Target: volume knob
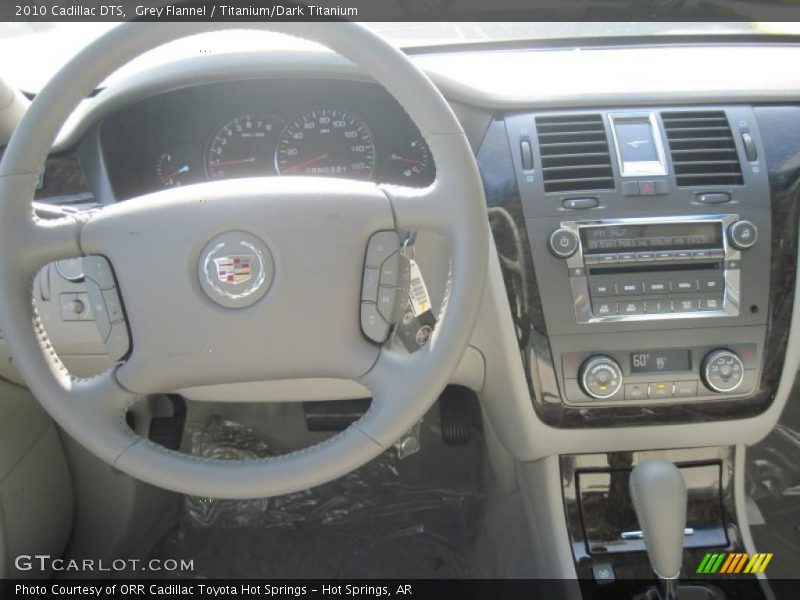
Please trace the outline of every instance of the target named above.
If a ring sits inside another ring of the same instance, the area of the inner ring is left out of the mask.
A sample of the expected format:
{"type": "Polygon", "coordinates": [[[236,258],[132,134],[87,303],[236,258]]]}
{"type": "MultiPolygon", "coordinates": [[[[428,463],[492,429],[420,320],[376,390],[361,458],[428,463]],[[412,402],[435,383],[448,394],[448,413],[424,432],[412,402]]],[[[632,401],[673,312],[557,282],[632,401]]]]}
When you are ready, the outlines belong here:
{"type": "Polygon", "coordinates": [[[606,399],[615,395],[621,387],[623,377],[621,369],[617,362],[608,356],[599,355],[591,357],[584,362],[580,370],[580,385],[585,393],[595,399],[606,399]]]}
{"type": "Polygon", "coordinates": [[[732,224],[729,229],[729,240],[734,247],[740,250],[748,249],[755,245],[758,235],[758,231],[756,227],[752,222],[745,220],[739,220],[732,224]]]}
{"type": "Polygon", "coordinates": [[[734,391],[741,385],[744,378],[744,366],[738,355],[731,351],[722,349],[711,351],[704,359],[701,373],[704,383],[710,390],[721,393],[729,393],[734,391]]]}
{"type": "Polygon", "coordinates": [[[574,254],[578,249],[579,241],[577,235],[571,230],[563,228],[558,228],[551,233],[548,244],[551,253],[560,258],[568,258],[574,254]]]}

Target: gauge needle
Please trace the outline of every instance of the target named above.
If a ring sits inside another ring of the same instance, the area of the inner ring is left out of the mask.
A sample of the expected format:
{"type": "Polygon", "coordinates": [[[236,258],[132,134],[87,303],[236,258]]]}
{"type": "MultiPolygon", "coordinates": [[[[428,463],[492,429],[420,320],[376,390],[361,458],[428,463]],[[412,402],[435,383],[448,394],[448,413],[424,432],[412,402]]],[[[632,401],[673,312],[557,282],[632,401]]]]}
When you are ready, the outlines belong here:
{"type": "Polygon", "coordinates": [[[241,164],[251,163],[255,163],[255,157],[250,157],[245,159],[232,160],[219,162],[213,162],[209,163],[209,166],[216,167],[220,167],[236,165],[241,164]]]}
{"type": "Polygon", "coordinates": [[[190,169],[189,165],[183,165],[182,167],[170,174],[162,177],[162,180],[166,182],[174,178],[176,176],[188,172],[190,169]]]}
{"type": "Polygon", "coordinates": [[[391,154],[391,159],[406,162],[413,164],[420,165],[420,166],[424,165],[423,161],[421,161],[409,158],[395,154],[391,154]]]}
{"type": "Polygon", "coordinates": [[[294,171],[304,167],[309,166],[327,158],[328,157],[327,153],[310,159],[293,166],[291,166],[289,170],[294,171]]]}

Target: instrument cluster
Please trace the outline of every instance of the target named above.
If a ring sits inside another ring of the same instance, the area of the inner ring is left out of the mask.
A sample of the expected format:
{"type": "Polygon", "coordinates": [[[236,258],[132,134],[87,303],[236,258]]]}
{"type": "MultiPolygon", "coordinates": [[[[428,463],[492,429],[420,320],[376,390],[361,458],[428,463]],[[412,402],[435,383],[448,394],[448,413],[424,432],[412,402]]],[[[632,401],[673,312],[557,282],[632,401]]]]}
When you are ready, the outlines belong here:
{"type": "Polygon", "coordinates": [[[325,176],[416,186],[426,186],[435,178],[435,168],[426,142],[405,113],[387,93],[374,84],[336,81],[331,82],[282,80],[278,88],[275,81],[216,84],[174,91],[144,101],[120,111],[103,123],[101,137],[110,177],[117,197],[123,199],[166,188],[208,181],[265,176],[325,176]]]}

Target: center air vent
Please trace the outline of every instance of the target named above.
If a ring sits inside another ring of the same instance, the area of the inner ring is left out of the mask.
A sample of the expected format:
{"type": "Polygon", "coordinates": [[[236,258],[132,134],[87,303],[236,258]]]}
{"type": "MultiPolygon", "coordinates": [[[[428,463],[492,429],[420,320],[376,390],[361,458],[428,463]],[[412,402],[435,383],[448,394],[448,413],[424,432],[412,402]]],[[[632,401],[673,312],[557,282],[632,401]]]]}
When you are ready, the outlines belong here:
{"type": "Polygon", "coordinates": [[[614,182],[607,138],[602,116],[598,114],[578,115],[536,116],[536,121],[544,187],[545,192],[564,192],[598,190],[614,190],[614,182]]]}
{"type": "Polygon", "coordinates": [[[678,186],[743,185],[743,178],[736,147],[727,117],[723,111],[704,111],[702,112],[670,112],[661,114],[667,136],[674,170],[678,186]]]}

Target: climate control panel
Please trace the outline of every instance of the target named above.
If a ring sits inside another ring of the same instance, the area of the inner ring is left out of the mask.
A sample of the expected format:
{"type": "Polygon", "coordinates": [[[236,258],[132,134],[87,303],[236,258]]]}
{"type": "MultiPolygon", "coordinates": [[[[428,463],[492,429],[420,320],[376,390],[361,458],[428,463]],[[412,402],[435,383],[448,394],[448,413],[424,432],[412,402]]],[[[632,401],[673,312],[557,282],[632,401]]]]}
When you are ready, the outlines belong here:
{"type": "Polygon", "coordinates": [[[632,350],[601,353],[567,353],[562,356],[566,404],[606,403],[619,404],[648,403],[662,401],[687,401],[745,395],[753,391],[757,378],[757,344],[739,344],[723,348],[706,347],[632,350]]]}

